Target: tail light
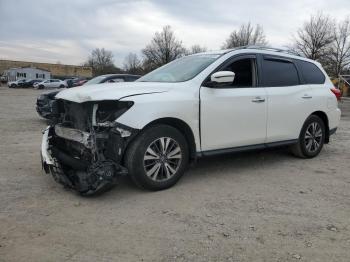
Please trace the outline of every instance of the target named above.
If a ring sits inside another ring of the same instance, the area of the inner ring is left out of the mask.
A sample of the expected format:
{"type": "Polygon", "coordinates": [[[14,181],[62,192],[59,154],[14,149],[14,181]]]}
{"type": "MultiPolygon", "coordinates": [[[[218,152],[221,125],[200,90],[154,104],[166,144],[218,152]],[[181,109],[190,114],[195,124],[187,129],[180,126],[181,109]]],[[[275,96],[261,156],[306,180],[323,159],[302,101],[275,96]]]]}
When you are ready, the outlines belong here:
{"type": "Polygon", "coordinates": [[[336,97],[339,102],[341,99],[341,91],[338,89],[334,87],[330,89],[332,92],[336,97]]]}

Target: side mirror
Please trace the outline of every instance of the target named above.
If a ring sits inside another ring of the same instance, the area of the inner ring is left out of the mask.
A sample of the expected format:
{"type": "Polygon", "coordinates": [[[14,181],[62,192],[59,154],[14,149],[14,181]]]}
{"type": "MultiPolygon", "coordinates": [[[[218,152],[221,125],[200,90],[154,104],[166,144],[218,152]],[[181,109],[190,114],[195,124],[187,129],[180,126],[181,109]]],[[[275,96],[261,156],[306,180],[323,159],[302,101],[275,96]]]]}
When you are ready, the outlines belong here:
{"type": "Polygon", "coordinates": [[[218,71],[220,72],[215,72],[215,73],[211,75],[211,82],[218,84],[230,84],[234,81],[235,75],[235,73],[231,71],[218,71]]]}

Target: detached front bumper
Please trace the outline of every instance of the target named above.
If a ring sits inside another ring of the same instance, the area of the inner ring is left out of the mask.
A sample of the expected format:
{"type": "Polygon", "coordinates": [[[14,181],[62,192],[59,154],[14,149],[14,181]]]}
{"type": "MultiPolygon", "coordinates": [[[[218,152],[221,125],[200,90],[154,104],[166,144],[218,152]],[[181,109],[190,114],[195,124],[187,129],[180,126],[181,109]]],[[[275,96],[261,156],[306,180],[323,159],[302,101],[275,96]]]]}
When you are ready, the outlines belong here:
{"type": "Polygon", "coordinates": [[[63,151],[56,143],[55,137],[57,137],[54,126],[48,126],[43,134],[41,149],[41,155],[42,167],[45,173],[52,175],[55,181],[67,187],[75,190],[84,195],[93,195],[107,190],[117,183],[118,177],[127,174],[127,169],[114,161],[105,158],[91,162],[72,156],[69,151],[63,151]]]}

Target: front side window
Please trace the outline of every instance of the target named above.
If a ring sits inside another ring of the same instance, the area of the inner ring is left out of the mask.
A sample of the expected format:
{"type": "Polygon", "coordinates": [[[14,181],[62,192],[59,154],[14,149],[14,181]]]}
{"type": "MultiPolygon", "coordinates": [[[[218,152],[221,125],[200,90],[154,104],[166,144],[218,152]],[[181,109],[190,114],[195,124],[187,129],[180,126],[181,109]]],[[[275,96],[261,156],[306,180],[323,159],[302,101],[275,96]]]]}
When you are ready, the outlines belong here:
{"type": "Polygon", "coordinates": [[[136,80],[142,82],[173,82],[171,83],[188,81],[196,76],[216,60],[220,55],[216,54],[203,54],[197,55],[188,56],[180,58],[157,69],[136,80]]]}
{"type": "Polygon", "coordinates": [[[305,84],[324,84],[325,80],[325,76],[324,75],[321,71],[315,64],[305,61],[298,60],[297,62],[304,80],[305,84]]]}
{"type": "Polygon", "coordinates": [[[231,71],[235,73],[235,77],[233,83],[227,86],[238,87],[251,87],[255,86],[255,59],[249,58],[245,58],[243,59],[237,60],[221,69],[219,70],[222,71],[231,71]]]}
{"type": "Polygon", "coordinates": [[[292,62],[286,60],[270,59],[263,59],[263,82],[264,86],[269,87],[290,86],[299,85],[299,79],[297,70],[295,66],[292,62]]]}

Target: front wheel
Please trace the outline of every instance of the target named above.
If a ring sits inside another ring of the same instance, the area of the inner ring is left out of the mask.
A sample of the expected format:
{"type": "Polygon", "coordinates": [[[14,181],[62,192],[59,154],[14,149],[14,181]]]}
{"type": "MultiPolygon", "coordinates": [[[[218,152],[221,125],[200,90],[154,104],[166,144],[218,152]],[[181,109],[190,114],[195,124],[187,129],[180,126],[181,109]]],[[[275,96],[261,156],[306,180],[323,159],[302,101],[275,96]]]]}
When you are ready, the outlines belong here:
{"type": "Polygon", "coordinates": [[[311,115],[305,122],[302,129],[300,133],[299,139],[297,144],[293,145],[291,148],[292,153],[297,156],[303,158],[312,158],[318,155],[322,149],[324,144],[325,136],[325,125],[322,119],[315,115],[311,115]]]}
{"type": "Polygon", "coordinates": [[[126,153],[125,164],[129,171],[129,174],[135,184],[143,188],[151,190],[161,190],[166,189],[176,184],[186,170],[189,159],[189,152],[187,142],[183,135],[176,129],[167,125],[157,125],[145,129],[131,144],[126,153]]]}

